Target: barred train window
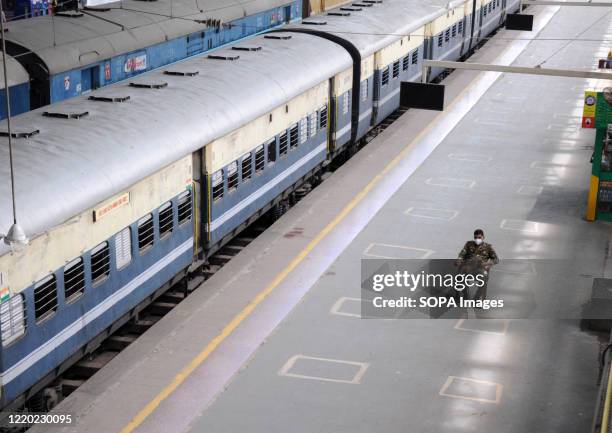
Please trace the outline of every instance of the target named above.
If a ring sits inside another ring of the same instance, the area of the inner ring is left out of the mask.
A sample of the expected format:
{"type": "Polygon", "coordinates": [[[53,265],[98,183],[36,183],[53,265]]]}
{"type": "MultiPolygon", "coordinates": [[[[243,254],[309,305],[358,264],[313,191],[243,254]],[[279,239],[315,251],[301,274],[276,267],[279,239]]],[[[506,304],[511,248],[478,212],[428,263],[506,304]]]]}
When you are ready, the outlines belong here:
{"type": "Polygon", "coordinates": [[[73,301],[84,292],[85,284],[84,264],[83,259],[80,257],[67,264],[64,268],[64,284],[65,298],[68,303],[73,301]]]}
{"type": "Polygon", "coordinates": [[[110,254],[108,242],[103,242],[94,248],[91,253],[91,262],[92,284],[97,285],[106,280],[110,272],[110,254]]]}
{"type": "Polygon", "coordinates": [[[267,156],[268,163],[273,163],[275,162],[277,158],[276,151],[276,140],[275,138],[268,141],[267,146],[268,149],[267,156]]]}
{"type": "Polygon", "coordinates": [[[309,127],[309,137],[312,138],[317,132],[317,114],[316,112],[309,114],[309,124],[308,129],[309,127]]]}
{"type": "Polygon", "coordinates": [[[457,24],[454,24],[452,27],[452,37],[455,38],[456,36],[457,24]]]}
{"type": "Polygon", "coordinates": [[[414,66],[415,65],[418,63],[418,47],[412,54],[411,62],[414,66]]]}
{"type": "Polygon", "coordinates": [[[308,119],[303,117],[300,121],[300,135],[299,144],[303,144],[307,141],[308,137],[308,119]]]}
{"type": "Polygon", "coordinates": [[[122,230],[122,231],[115,235],[116,268],[121,269],[130,263],[132,259],[131,244],[131,230],[129,226],[122,230]]]}
{"type": "Polygon", "coordinates": [[[325,106],[320,109],[319,129],[325,129],[327,128],[328,114],[328,110],[327,106],[325,106]]]}
{"type": "Polygon", "coordinates": [[[141,253],[143,252],[153,245],[154,241],[154,227],[152,215],[149,214],[142,218],[138,222],[138,246],[141,253]]]}
{"type": "Polygon", "coordinates": [[[457,30],[458,34],[461,34],[463,30],[463,22],[461,21],[459,22],[458,22],[457,26],[457,30]]]}
{"type": "Polygon", "coordinates": [[[367,101],[368,97],[368,81],[366,78],[361,84],[361,97],[362,101],[367,101]]]}
{"type": "Polygon", "coordinates": [[[288,144],[288,138],[286,130],[285,132],[284,132],[280,135],[279,140],[279,155],[285,155],[287,154],[288,144]]]}
{"type": "Polygon", "coordinates": [[[393,77],[396,78],[399,76],[400,68],[400,63],[399,61],[395,61],[393,65],[393,77]]]}
{"type": "Polygon", "coordinates": [[[238,166],[237,161],[234,161],[228,165],[228,191],[231,191],[237,189],[238,185],[238,166]]]}
{"type": "Polygon", "coordinates": [[[402,61],[402,67],[403,71],[405,71],[409,69],[410,61],[410,57],[409,55],[405,57],[404,57],[402,61]]]}
{"type": "Polygon", "coordinates": [[[173,227],[173,208],[171,202],[167,202],[159,208],[159,223],[160,239],[172,233],[173,227]]]}
{"type": "Polygon", "coordinates": [[[178,224],[181,225],[187,222],[191,221],[192,215],[192,200],[191,191],[187,190],[180,194],[178,198],[178,224]]]}
{"type": "Polygon", "coordinates": [[[255,150],[255,170],[256,172],[260,172],[264,170],[265,166],[265,155],[264,146],[262,145],[255,150]]]}
{"type": "Polygon", "coordinates": [[[342,107],[342,111],[344,115],[348,114],[350,105],[349,100],[349,94],[347,93],[346,92],[343,96],[342,107]]]}
{"type": "Polygon", "coordinates": [[[382,73],[382,79],[381,81],[383,86],[387,85],[389,82],[389,68],[387,67],[382,73]]]}
{"type": "Polygon", "coordinates": [[[289,139],[290,137],[289,145],[291,149],[297,148],[298,144],[298,125],[296,122],[290,129],[290,134],[289,139]]]}
{"type": "Polygon", "coordinates": [[[217,200],[223,197],[224,192],[223,177],[223,170],[218,170],[217,172],[213,173],[212,178],[212,193],[213,201],[217,200]]]}
{"type": "Polygon", "coordinates": [[[25,334],[26,329],[25,304],[23,295],[19,293],[14,295],[7,301],[0,304],[0,328],[2,344],[3,346],[7,346],[20,337],[25,334]]]}
{"type": "Polygon", "coordinates": [[[38,323],[51,316],[52,316],[57,309],[57,292],[56,294],[57,284],[56,279],[53,273],[37,283],[34,288],[34,298],[35,318],[38,323]]]}
{"type": "Polygon", "coordinates": [[[243,154],[241,166],[242,170],[242,180],[245,181],[251,178],[252,174],[252,158],[251,153],[248,153],[244,155],[243,154]]]}
{"type": "Polygon", "coordinates": [[[450,39],[450,29],[446,29],[445,34],[445,42],[448,42],[450,39]]]}
{"type": "Polygon", "coordinates": [[[437,42],[438,47],[442,47],[443,45],[443,34],[441,33],[438,37],[438,44],[437,42]]]}

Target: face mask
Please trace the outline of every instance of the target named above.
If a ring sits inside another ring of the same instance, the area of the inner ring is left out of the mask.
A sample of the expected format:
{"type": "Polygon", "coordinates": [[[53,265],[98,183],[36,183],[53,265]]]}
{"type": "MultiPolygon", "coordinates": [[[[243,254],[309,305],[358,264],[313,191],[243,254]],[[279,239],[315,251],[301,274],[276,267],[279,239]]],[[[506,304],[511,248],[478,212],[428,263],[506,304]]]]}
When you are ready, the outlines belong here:
{"type": "Polygon", "coordinates": [[[476,240],[475,238],[475,242],[477,245],[481,245],[483,243],[483,239],[479,238],[477,238],[476,240]]]}

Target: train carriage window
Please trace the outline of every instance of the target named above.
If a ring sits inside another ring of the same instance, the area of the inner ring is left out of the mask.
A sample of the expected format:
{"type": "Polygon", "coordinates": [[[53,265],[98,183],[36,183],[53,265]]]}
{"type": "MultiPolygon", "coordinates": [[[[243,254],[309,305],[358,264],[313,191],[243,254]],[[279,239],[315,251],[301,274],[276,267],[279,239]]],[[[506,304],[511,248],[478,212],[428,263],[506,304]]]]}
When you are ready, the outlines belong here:
{"type": "Polygon", "coordinates": [[[361,84],[361,97],[362,101],[367,101],[368,97],[369,90],[368,87],[368,81],[366,78],[361,84]]]}
{"type": "Polygon", "coordinates": [[[382,72],[382,77],[381,82],[383,87],[389,83],[389,69],[388,67],[383,71],[382,72]]]}
{"type": "Polygon", "coordinates": [[[300,140],[300,144],[305,144],[308,139],[308,119],[305,117],[300,120],[300,124],[299,129],[300,127],[300,134],[299,132],[300,137],[299,142],[300,140]]]}
{"type": "Polygon", "coordinates": [[[455,38],[457,34],[457,24],[454,24],[452,27],[452,33],[451,33],[453,38],[455,38]]]}
{"type": "Polygon", "coordinates": [[[258,173],[264,170],[265,166],[265,155],[264,146],[262,145],[255,150],[255,169],[256,173],[258,173]]]}
{"type": "Polygon", "coordinates": [[[121,269],[128,265],[132,261],[131,240],[131,231],[130,227],[127,227],[115,235],[116,268],[121,269]]]}
{"type": "Polygon", "coordinates": [[[243,154],[241,166],[242,172],[242,181],[244,181],[249,180],[252,176],[252,157],[251,153],[248,153],[244,155],[243,154]]]}
{"type": "Polygon", "coordinates": [[[212,178],[212,195],[213,201],[215,201],[222,198],[224,193],[223,176],[223,170],[218,170],[217,172],[213,173],[212,178]]]}
{"type": "Polygon", "coordinates": [[[319,129],[323,130],[327,128],[328,118],[328,108],[329,107],[325,106],[320,109],[319,120],[319,129]]]}
{"type": "Polygon", "coordinates": [[[298,124],[296,123],[290,128],[289,141],[289,145],[291,149],[293,149],[297,148],[298,144],[298,124]]]}
{"type": "Polygon", "coordinates": [[[449,42],[450,38],[450,29],[446,29],[445,34],[445,42],[449,42]]]}
{"type": "Polygon", "coordinates": [[[399,77],[400,69],[400,64],[399,60],[395,62],[394,61],[393,68],[393,77],[395,78],[399,77]]]}
{"type": "Polygon", "coordinates": [[[457,30],[458,34],[462,34],[463,30],[463,22],[461,21],[459,22],[458,22],[457,26],[457,30]]]}
{"type": "Polygon", "coordinates": [[[167,202],[159,208],[159,224],[160,238],[163,238],[171,234],[173,230],[173,207],[171,202],[167,202]]]}
{"type": "Polygon", "coordinates": [[[443,45],[443,35],[441,32],[439,36],[438,35],[438,39],[437,43],[438,47],[442,47],[443,45]]]}
{"type": "Polygon", "coordinates": [[[80,295],[84,293],[85,283],[84,263],[82,258],[80,257],[67,264],[64,268],[64,289],[66,302],[71,302],[77,299],[80,295]]]}
{"type": "Polygon", "coordinates": [[[238,165],[237,161],[234,161],[228,165],[228,192],[231,191],[236,190],[238,186],[238,165]]]}
{"type": "Polygon", "coordinates": [[[285,132],[284,132],[280,135],[279,140],[279,155],[285,155],[287,154],[288,146],[288,138],[286,130],[285,132]]]}
{"type": "Polygon", "coordinates": [[[276,139],[271,139],[267,144],[267,160],[269,164],[273,164],[275,162],[277,158],[276,149],[276,139]]]}
{"type": "Polygon", "coordinates": [[[138,246],[141,253],[145,252],[148,248],[152,246],[154,242],[154,226],[153,221],[152,214],[149,214],[142,218],[138,222],[138,246]]]}
{"type": "Polygon", "coordinates": [[[2,344],[3,346],[7,346],[25,334],[26,328],[26,320],[24,296],[20,293],[14,295],[7,301],[0,304],[0,328],[2,344]]]}
{"type": "Polygon", "coordinates": [[[179,226],[191,221],[192,215],[192,200],[191,191],[187,190],[180,194],[178,198],[178,222],[179,226]]]}
{"type": "Polygon", "coordinates": [[[106,280],[110,273],[110,252],[108,242],[103,242],[94,248],[91,253],[91,263],[92,285],[97,285],[106,280]]]}
{"type": "Polygon", "coordinates": [[[38,323],[53,315],[57,309],[57,284],[55,275],[51,274],[37,283],[34,288],[34,298],[35,318],[38,323]]]}
{"type": "Polygon", "coordinates": [[[483,14],[485,18],[487,14],[487,7],[486,5],[483,9],[483,14]]]}
{"type": "Polygon", "coordinates": [[[309,126],[308,124],[309,132],[309,137],[311,138],[316,135],[318,129],[317,126],[317,114],[316,112],[309,114],[309,126]]]}
{"type": "Polygon", "coordinates": [[[413,65],[416,65],[418,62],[418,47],[412,54],[412,56],[411,61],[413,65]]]}
{"type": "Polygon", "coordinates": [[[402,67],[403,71],[407,71],[409,69],[410,63],[410,55],[409,55],[405,57],[404,57],[402,61],[402,67]]]}
{"type": "Polygon", "coordinates": [[[343,98],[342,103],[342,112],[344,115],[348,114],[350,105],[348,92],[341,97],[343,98]]]}

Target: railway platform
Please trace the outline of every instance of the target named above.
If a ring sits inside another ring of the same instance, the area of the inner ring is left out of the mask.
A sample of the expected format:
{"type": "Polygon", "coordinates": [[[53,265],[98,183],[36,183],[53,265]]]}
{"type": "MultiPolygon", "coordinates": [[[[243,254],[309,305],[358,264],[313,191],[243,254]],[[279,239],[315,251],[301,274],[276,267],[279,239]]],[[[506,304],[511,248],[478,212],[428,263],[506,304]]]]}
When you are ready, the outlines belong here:
{"type": "MultiPolygon", "coordinates": [[[[197,289],[190,296],[55,408],[56,413],[72,413],[77,420],[72,426],[31,428],[31,432],[319,432],[556,432],[589,432],[597,391],[598,336],[581,330],[578,320],[499,319],[419,320],[361,320],[359,307],[361,258],[454,258],[475,227],[482,227],[502,258],[565,259],[578,254],[594,263],[585,280],[608,275],[609,224],[584,221],[593,133],[580,129],[583,92],[594,84],[582,79],[546,78],[457,71],[446,77],[446,110],[442,113],[414,110],[405,113],[197,289]]],[[[612,33],[608,11],[597,8],[563,8],[549,6],[536,8],[534,33],[499,32],[468,60],[476,62],[583,69],[592,69],[609,48],[602,41],[612,33]],[[567,43],[588,29],[591,42],[567,43]]],[[[591,284],[583,284],[577,296],[588,300],[591,284]]]]}

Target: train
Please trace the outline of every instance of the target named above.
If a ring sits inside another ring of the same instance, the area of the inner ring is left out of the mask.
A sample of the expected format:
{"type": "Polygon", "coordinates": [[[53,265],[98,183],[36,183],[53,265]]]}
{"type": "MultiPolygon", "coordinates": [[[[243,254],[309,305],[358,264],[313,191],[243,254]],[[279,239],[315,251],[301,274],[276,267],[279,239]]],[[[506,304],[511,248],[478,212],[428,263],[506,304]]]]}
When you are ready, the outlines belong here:
{"type": "MultiPolygon", "coordinates": [[[[19,408],[29,399],[37,396],[72,363],[84,356],[171,285],[182,283],[226,243],[335,160],[363,141],[366,135],[399,106],[400,82],[421,79],[423,58],[446,59],[460,58],[504,23],[505,14],[516,10],[519,4],[503,0],[460,0],[449,4],[441,0],[366,0],[245,40],[13,118],[15,195],[17,218],[31,242],[22,250],[0,245],[0,405],[4,411],[19,408]]],[[[0,183],[0,232],[13,224],[9,181],[0,183]]],[[[0,135],[0,159],[8,160],[7,138],[0,135]]],[[[1,179],[9,179],[8,163],[0,166],[1,179]]],[[[432,71],[429,80],[435,80],[441,71],[432,71]]]]}
{"type": "MultiPolygon", "coordinates": [[[[17,91],[12,100],[12,114],[18,114],[87,93],[93,90],[218,47],[302,18],[302,0],[260,0],[228,4],[222,0],[161,0],[150,2],[127,0],[121,3],[82,8],[74,11],[61,11],[54,14],[6,22],[6,47],[8,56],[20,63],[29,77],[27,95],[17,91]]],[[[6,118],[1,111],[0,118],[6,118]]]]}

